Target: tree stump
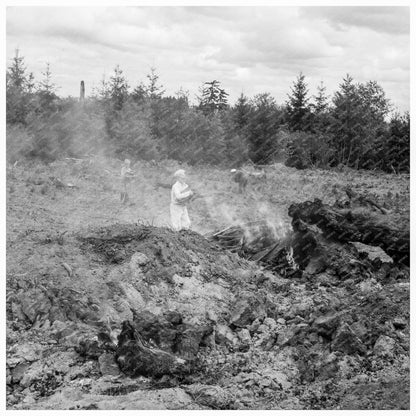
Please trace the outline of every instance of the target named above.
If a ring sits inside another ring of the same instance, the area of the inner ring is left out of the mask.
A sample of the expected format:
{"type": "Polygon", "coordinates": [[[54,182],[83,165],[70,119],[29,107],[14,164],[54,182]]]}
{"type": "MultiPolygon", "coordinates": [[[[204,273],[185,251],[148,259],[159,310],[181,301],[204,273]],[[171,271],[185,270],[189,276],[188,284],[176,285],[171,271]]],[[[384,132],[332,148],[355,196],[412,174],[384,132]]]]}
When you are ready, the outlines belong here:
{"type": "Polygon", "coordinates": [[[314,202],[308,201],[301,203],[291,205],[289,209],[289,214],[292,218],[292,225],[302,221],[310,225],[317,225],[327,239],[343,243],[352,242],[359,242],[370,245],[380,247],[397,262],[408,266],[410,261],[410,231],[408,225],[397,225],[387,220],[385,214],[379,214],[365,210],[337,209],[328,205],[323,204],[321,200],[315,198],[314,202]]]}

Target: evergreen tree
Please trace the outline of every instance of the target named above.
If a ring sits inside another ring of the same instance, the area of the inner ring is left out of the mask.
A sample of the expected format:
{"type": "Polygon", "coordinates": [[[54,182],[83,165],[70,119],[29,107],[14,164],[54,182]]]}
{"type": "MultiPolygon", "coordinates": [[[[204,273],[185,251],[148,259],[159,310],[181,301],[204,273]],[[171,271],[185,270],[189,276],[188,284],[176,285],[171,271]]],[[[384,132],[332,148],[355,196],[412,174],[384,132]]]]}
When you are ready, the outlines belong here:
{"type": "Polygon", "coordinates": [[[282,111],[278,108],[274,99],[269,93],[264,93],[255,96],[252,102],[252,108],[251,115],[247,126],[247,130],[249,147],[249,156],[252,161],[256,163],[268,163],[273,161],[279,149],[277,135],[282,119],[282,111]]]}
{"type": "Polygon", "coordinates": [[[312,110],[311,119],[311,132],[317,135],[320,139],[326,146],[330,146],[331,139],[330,135],[330,131],[331,120],[329,108],[329,97],[326,93],[326,88],[321,80],[321,84],[317,86],[317,94],[313,96],[313,102],[311,105],[312,110]]]}
{"type": "Polygon", "coordinates": [[[106,131],[106,136],[114,148],[118,148],[117,142],[120,136],[118,133],[120,130],[120,126],[119,122],[122,117],[122,111],[124,106],[128,101],[128,93],[129,85],[121,69],[118,64],[114,69],[114,71],[108,82],[103,79],[99,93],[99,99],[104,112],[106,131]]]}
{"type": "Polygon", "coordinates": [[[57,88],[55,83],[52,82],[52,75],[50,69],[50,64],[46,62],[46,67],[44,72],[42,72],[43,78],[39,83],[38,88],[38,92],[47,97],[54,98],[56,97],[56,92],[57,88]]]}
{"type": "Polygon", "coordinates": [[[127,99],[129,86],[121,68],[117,65],[114,69],[114,72],[110,79],[108,86],[109,93],[109,97],[111,101],[112,106],[114,110],[118,111],[122,109],[123,105],[127,99]]]}
{"type": "Polygon", "coordinates": [[[162,98],[165,91],[163,88],[163,85],[158,85],[159,76],[156,71],[155,67],[151,67],[150,73],[146,75],[148,82],[147,84],[140,82],[138,86],[135,87],[131,95],[133,100],[137,103],[143,103],[146,99],[157,100],[162,98]]]}
{"type": "MultiPolygon", "coordinates": [[[[224,138],[224,131],[221,120],[218,115],[210,117],[206,117],[202,112],[190,107],[182,100],[175,99],[168,104],[172,107],[173,112],[166,112],[167,116],[161,120],[161,124],[159,128],[166,145],[166,153],[168,157],[192,164],[208,163],[217,164],[225,160],[226,156],[226,146],[224,138]]],[[[161,101],[166,104],[168,100],[165,98],[161,101]]]]}
{"type": "Polygon", "coordinates": [[[232,118],[235,128],[239,131],[246,127],[248,123],[251,110],[251,106],[247,97],[242,93],[241,94],[232,110],[233,117],[232,118]]]}
{"type": "Polygon", "coordinates": [[[150,119],[149,109],[141,108],[132,101],[126,101],[121,110],[117,112],[117,117],[112,118],[111,127],[111,136],[109,146],[110,150],[120,158],[135,158],[147,160],[156,159],[160,154],[157,148],[157,143],[152,136],[150,128],[150,119]]]}
{"type": "Polygon", "coordinates": [[[143,103],[147,97],[147,94],[145,85],[141,82],[140,84],[135,87],[131,95],[132,98],[134,102],[135,102],[138,104],[143,103]]]}
{"type": "Polygon", "coordinates": [[[35,83],[34,76],[32,72],[30,72],[27,78],[27,82],[26,84],[27,88],[27,92],[30,94],[32,94],[34,91],[35,87],[35,83]]]}
{"type": "Polygon", "coordinates": [[[151,68],[151,73],[146,76],[148,80],[148,84],[145,88],[146,93],[149,98],[154,99],[160,99],[166,91],[163,89],[163,85],[158,85],[159,76],[156,72],[156,68],[152,67],[151,68]]]}
{"type": "Polygon", "coordinates": [[[228,104],[228,93],[224,89],[220,87],[220,81],[214,80],[210,82],[205,82],[201,90],[201,96],[197,98],[200,100],[199,107],[205,114],[214,114],[221,110],[227,108],[228,104]]]}
{"type": "Polygon", "coordinates": [[[159,76],[154,67],[151,67],[150,73],[146,77],[148,81],[146,85],[142,82],[133,90],[131,97],[134,102],[142,106],[143,110],[149,111],[151,137],[158,142],[158,147],[160,151],[162,151],[161,146],[163,146],[163,129],[162,127],[163,121],[167,116],[164,99],[163,95],[165,92],[162,85],[159,84],[159,76]]]}
{"type": "Polygon", "coordinates": [[[239,166],[248,159],[248,137],[247,126],[249,122],[250,114],[252,108],[248,98],[242,93],[241,94],[236,103],[232,108],[221,112],[221,119],[224,127],[226,150],[228,159],[232,164],[232,166],[237,167],[239,166]]]}
{"type": "Polygon", "coordinates": [[[360,123],[361,131],[361,135],[358,148],[356,155],[356,167],[368,169],[380,169],[383,162],[379,157],[375,148],[379,147],[381,142],[385,141],[386,133],[388,136],[388,126],[386,122],[386,117],[390,111],[390,102],[386,97],[383,89],[376,81],[369,81],[364,84],[360,82],[357,86],[358,93],[360,97],[361,109],[361,119],[360,123]]]}
{"type": "Polygon", "coordinates": [[[110,97],[110,90],[109,83],[106,79],[104,74],[98,86],[93,88],[92,93],[94,99],[99,101],[102,103],[106,102],[110,97]]]}
{"type": "Polygon", "coordinates": [[[385,118],[388,114],[391,108],[390,101],[386,97],[385,93],[381,86],[375,81],[369,81],[365,84],[361,83],[357,85],[358,94],[360,94],[361,104],[367,115],[372,118],[375,123],[379,123],[384,122],[385,118]]]}
{"type": "Polygon", "coordinates": [[[183,150],[183,145],[184,125],[187,111],[189,110],[189,106],[186,97],[164,97],[152,104],[152,106],[149,106],[151,112],[152,134],[159,142],[159,146],[165,153],[166,157],[177,159],[183,150]]]}
{"type": "Polygon", "coordinates": [[[340,90],[335,93],[331,127],[336,151],[336,162],[357,168],[377,168],[379,163],[376,148],[383,139],[387,128],[385,117],[389,111],[389,103],[382,88],[373,81],[362,84],[354,84],[351,76],[347,75],[340,86],[340,90]]]}
{"type": "Polygon", "coordinates": [[[383,170],[396,173],[410,173],[410,115],[407,111],[403,116],[398,113],[395,113],[390,121],[388,131],[387,137],[380,148],[379,160],[383,162],[383,170]]]}
{"type": "Polygon", "coordinates": [[[58,110],[59,100],[57,94],[56,95],[57,88],[56,84],[52,80],[52,74],[50,68],[50,64],[46,62],[46,69],[41,73],[43,77],[38,83],[36,87],[35,98],[35,113],[39,116],[43,116],[47,117],[58,110]]]}
{"type": "Polygon", "coordinates": [[[349,166],[353,161],[353,150],[359,136],[360,110],[360,98],[356,87],[353,82],[353,79],[348,73],[342,83],[339,90],[335,93],[333,101],[334,107],[332,114],[333,120],[332,129],[334,140],[334,146],[336,151],[335,155],[336,159],[333,163],[341,163],[349,166]]]}
{"type": "MultiPolygon", "coordinates": [[[[24,62],[24,57],[19,56],[19,49],[16,49],[14,58],[12,58],[12,64],[8,68],[6,76],[7,83],[7,87],[11,88],[15,88],[20,90],[23,92],[27,92],[28,88],[28,81],[29,75],[26,74],[27,69],[24,62]]],[[[33,78],[33,74],[29,74],[32,76],[33,78]]]]}
{"type": "Polygon", "coordinates": [[[222,162],[226,159],[226,144],[224,138],[224,131],[219,113],[209,117],[205,117],[199,112],[197,119],[199,122],[199,130],[201,133],[196,141],[194,139],[194,150],[191,161],[197,164],[218,164],[222,162]]]}
{"type": "Polygon", "coordinates": [[[39,83],[38,90],[39,92],[48,96],[54,96],[55,98],[55,93],[57,89],[56,84],[52,82],[52,75],[50,69],[50,64],[46,62],[46,68],[44,72],[42,72],[43,78],[39,83]]]}
{"type": "Polygon", "coordinates": [[[305,77],[301,72],[297,79],[293,84],[293,86],[291,89],[291,95],[288,95],[287,108],[289,128],[293,131],[307,131],[310,127],[310,105],[308,104],[309,98],[307,97],[308,93],[307,85],[305,81],[305,77]]]}
{"type": "Polygon", "coordinates": [[[31,108],[31,95],[33,91],[34,83],[33,73],[27,74],[27,69],[23,57],[19,55],[19,51],[17,48],[11,64],[6,71],[6,117],[7,123],[26,123],[26,119],[31,108]]]}
{"type": "Polygon", "coordinates": [[[327,95],[326,94],[326,88],[323,83],[322,80],[319,86],[318,84],[317,91],[317,95],[313,96],[314,102],[312,106],[314,113],[315,114],[321,114],[326,112],[328,108],[329,104],[328,100],[329,96],[327,95]]]}

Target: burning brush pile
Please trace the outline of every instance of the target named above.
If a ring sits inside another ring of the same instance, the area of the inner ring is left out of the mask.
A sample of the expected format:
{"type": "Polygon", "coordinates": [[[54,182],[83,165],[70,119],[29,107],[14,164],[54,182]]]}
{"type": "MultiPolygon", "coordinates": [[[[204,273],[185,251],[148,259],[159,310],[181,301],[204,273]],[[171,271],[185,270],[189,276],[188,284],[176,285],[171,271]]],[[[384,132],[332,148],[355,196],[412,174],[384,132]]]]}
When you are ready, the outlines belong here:
{"type": "Polygon", "coordinates": [[[210,240],[218,243],[224,248],[248,258],[269,246],[275,243],[278,236],[275,227],[272,226],[265,221],[255,221],[251,222],[245,223],[230,226],[222,230],[205,235],[210,240]]]}
{"type": "Polygon", "coordinates": [[[304,272],[310,275],[332,270],[336,275],[346,279],[352,275],[358,275],[365,270],[378,269],[382,263],[380,259],[370,259],[373,248],[380,250],[382,259],[387,254],[391,265],[400,267],[409,265],[410,249],[409,224],[398,222],[386,212],[375,211],[367,207],[350,205],[346,208],[341,208],[337,205],[329,206],[317,200],[292,205],[289,209],[289,215],[292,219],[292,230],[288,233],[279,233],[274,226],[265,221],[251,222],[232,226],[205,236],[210,240],[224,248],[232,251],[247,259],[256,261],[267,269],[286,277],[301,277],[304,272]]]}
{"type": "Polygon", "coordinates": [[[234,252],[247,259],[256,261],[261,264],[267,269],[278,273],[282,275],[290,275],[300,269],[293,256],[294,253],[290,238],[288,238],[284,229],[264,220],[250,222],[233,225],[219,231],[213,232],[206,235],[207,239],[232,252],[234,252]]]}

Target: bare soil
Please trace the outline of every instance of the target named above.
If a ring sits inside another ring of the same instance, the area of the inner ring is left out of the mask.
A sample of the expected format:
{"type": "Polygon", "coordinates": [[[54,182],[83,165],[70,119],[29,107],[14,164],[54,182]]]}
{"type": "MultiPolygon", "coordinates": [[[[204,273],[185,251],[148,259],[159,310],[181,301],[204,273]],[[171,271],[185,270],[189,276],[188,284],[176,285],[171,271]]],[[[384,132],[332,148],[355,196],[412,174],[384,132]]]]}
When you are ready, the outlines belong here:
{"type": "Polygon", "coordinates": [[[128,205],[119,203],[119,161],[94,158],[86,160],[64,160],[48,165],[21,163],[7,168],[7,352],[6,368],[8,409],[396,409],[409,409],[409,269],[402,265],[392,265],[389,258],[373,247],[370,252],[380,259],[372,269],[355,268],[348,276],[329,269],[322,273],[304,273],[301,279],[273,273],[207,240],[203,234],[248,221],[267,220],[280,239],[292,231],[288,211],[290,204],[318,198],[329,204],[342,199],[347,185],[359,193],[370,194],[387,211],[385,216],[409,223],[409,175],[389,175],[372,172],[296,170],[279,164],[266,168],[266,180],[248,183],[247,194],[239,194],[228,170],[185,166],[191,187],[201,194],[189,207],[193,231],[173,232],[169,227],[169,189],[159,184],[171,184],[171,174],[180,166],[175,162],[153,163],[140,161],[134,168],[140,174],[130,185],[128,205]],[[186,371],[166,371],[165,375],[127,376],[120,364],[120,333],[126,320],[134,326],[152,351],[161,351],[188,364],[186,371]]]}

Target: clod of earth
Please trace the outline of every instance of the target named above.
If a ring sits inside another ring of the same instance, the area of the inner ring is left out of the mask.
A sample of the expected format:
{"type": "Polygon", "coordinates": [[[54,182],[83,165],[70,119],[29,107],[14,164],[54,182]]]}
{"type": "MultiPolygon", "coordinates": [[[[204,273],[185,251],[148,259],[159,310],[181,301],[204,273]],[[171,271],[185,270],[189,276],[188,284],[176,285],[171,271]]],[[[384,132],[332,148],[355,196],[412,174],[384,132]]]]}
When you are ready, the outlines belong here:
{"type": "Polygon", "coordinates": [[[205,339],[213,332],[212,326],[206,325],[192,325],[188,323],[184,323],[182,315],[176,311],[166,311],[162,316],[154,314],[148,311],[143,311],[135,316],[133,324],[135,329],[146,342],[153,342],[159,347],[166,351],[179,356],[181,358],[185,359],[189,362],[193,362],[196,358],[200,346],[204,344],[205,339]]]}
{"type": "Polygon", "coordinates": [[[115,357],[122,371],[126,374],[132,377],[142,376],[140,375],[149,376],[160,377],[164,375],[173,374],[187,371],[186,365],[187,361],[174,355],[146,343],[142,337],[134,327],[126,320],[122,325],[122,330],[118,338],[118,344],[115,357]]]}

